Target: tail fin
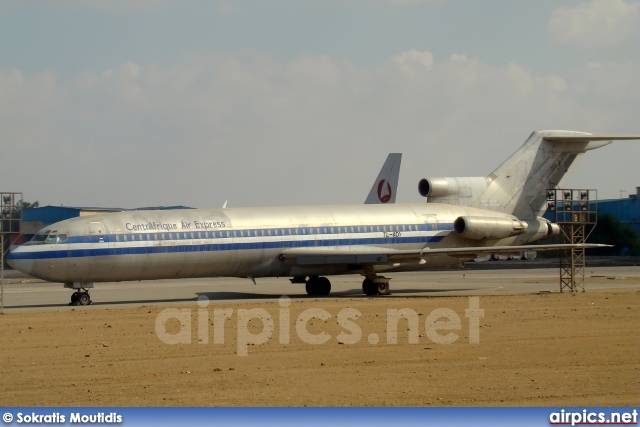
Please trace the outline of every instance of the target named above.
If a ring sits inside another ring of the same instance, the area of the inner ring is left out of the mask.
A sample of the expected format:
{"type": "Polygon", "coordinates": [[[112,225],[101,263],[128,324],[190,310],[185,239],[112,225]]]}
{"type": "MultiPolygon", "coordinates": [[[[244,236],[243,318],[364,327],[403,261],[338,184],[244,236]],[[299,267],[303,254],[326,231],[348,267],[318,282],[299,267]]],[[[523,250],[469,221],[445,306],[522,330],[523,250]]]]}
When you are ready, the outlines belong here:
{"type": "MultiPolygon", "coordinates": [[[[639,135],[598,135],[580,132],[546,130],[548,131],[534,131],[522,147],[486,178],[435,178],[422,180],[419,185],[420,193],[425,196],[435,192],[438,197],[430,197],[429,202],[444,201],[441,199],[451,199],[451,186],[458,187],[457,182],[463,183],[468,182],[475,185],[469,186],[468,195],[464,200],[466,205],[511,214],[522,219],[527,219],[541,216],[545,206],[546,189],[559,186],[563,178],[571,169],[585,152],[610,144],[614,140],[640,139],[639,135]]],[[[460,193],[459,188],[454,188],[456,193],[460,193]]]]}
{"type": "Polygon", "coordinates": [[[382,167],[364,203],[367,204],[380,204],[395,203],[396,193],[398,185],[402,153],[390,153],[382,167]]]}

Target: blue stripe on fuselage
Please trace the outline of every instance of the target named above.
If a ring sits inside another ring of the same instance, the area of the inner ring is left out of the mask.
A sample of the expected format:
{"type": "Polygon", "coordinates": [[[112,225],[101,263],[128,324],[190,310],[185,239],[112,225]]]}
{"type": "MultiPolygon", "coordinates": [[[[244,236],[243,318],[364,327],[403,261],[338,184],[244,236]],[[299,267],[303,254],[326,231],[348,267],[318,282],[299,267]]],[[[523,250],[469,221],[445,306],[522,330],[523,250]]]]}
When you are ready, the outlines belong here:
{"type": "MultiPolygon", "coordinates": [[[[15,251],[9,254],[9,259],[31,259],[74,258],[100,256],[131,255],[182,252],[214,252],[219,251],[254,250],[284,248],[368,245],[417,244],[435,243],[441,241],[445,236],[417,236],[409,237],[372,238],[311,240],[292,241],[219,243],[163,245],[136,247],[121,247],[77,249],[70,248],[65,250],[58,249],[46,251],[32,252],[15,251]]],[[[90,238],[90,242],[108,246],[108,243],[99,243],[97,236],[85,236],[90,238]]],[[[113,242],[110,235],[106,235],[103,240],[113,242]]]]}

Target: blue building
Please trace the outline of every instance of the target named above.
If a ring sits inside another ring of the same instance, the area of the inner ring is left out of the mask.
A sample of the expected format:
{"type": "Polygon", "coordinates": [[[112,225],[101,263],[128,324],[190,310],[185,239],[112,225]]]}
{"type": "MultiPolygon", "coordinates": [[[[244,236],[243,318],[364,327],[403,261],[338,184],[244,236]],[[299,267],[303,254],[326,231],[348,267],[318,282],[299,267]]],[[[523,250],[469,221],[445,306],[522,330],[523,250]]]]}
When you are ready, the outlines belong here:
{"type": "MultiPolygon", "coordinates": [[[[636,187],[636,194],[631,195],[625,199],[612,199],[600,200],[590,203],[590,211],[597,210],[599,216],[609,214],[621,223],[632,228],[640,235],[640,187],[636,187]]],[[[554,212],[547,211],[544,215],[545,218],[553,221],[555,217],[554,212]]],[[[557,208],[562,211],[563,205],[559,203],[557,208]]]]}
{"type": "Polygon", "coordinates": [[[598,216],[609,214],[615,218],[623,224],[632,227],[640,236],[640,187],[636,187],[637,192],[626,199],[620,199],[602,200],[597,202],[598,216]]]}

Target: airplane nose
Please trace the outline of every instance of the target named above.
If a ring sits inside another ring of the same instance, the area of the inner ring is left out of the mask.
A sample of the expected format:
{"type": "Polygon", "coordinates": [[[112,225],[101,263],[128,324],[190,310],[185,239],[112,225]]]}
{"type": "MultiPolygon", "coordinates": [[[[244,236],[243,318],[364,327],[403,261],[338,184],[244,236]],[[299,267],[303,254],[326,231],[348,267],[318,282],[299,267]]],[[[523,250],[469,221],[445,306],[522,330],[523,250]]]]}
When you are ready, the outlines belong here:
{"type": "Polygon", "coordinates": [[[19,249],[15,249],[8,254],[6,260],[7,263],[12,269],[20,271],[27,274],[31,273],[33,269],[33,259],[22,257],[21,258],[19,249]]]}

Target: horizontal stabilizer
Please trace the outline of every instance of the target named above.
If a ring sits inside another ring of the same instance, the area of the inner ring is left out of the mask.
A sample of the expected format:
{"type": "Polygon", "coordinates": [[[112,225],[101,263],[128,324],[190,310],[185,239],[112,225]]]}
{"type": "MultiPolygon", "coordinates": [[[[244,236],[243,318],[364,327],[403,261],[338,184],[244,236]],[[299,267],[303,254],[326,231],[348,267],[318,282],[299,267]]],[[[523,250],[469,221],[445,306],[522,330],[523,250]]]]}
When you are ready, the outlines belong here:
{"type": "Polygon", "coordinates": [[[640,135],[627,135],[605,134],[586,134],[584,135],[568,135],[548,136],[544,136],[544,139],[551,142],[579,142],[602,141],[627,140],[640,140],[640,135]]]}

